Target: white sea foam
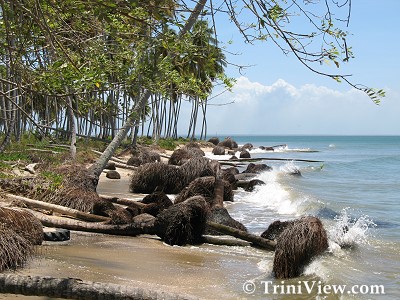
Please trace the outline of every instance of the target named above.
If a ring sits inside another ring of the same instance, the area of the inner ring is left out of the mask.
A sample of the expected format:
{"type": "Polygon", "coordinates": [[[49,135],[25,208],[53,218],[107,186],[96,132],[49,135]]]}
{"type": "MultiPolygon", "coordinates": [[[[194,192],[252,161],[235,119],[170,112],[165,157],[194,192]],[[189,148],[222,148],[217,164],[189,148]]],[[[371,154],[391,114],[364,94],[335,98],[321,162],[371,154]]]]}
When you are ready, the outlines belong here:
{"type": "Polygon", "coordinates": [[[217,160],[228,160],[230,159],[232,155],[214,155],[213,153],[209,152],[205,152],[205,157],[210,159],[217,160]]]}
{"type": "Polygon", "coordinates": [[[307,199],[294,194],[290,188],[281,183],[279,179],[283,173],[279,168],[275,168],[271,171],[265,172],[256,177],[266,183],[256,187],[254,192],[244,194],[240,199],[241,201],[253,204],[254,206],[263,207],[281,215],[297,215],[301,214],[302,209],[299,207],[307,201],[307,199]]]}
{"type": "Polygon", "coordinates": [[[297,171],[299,171],[299,167],[293,162],[295,161],[289,161],[279,167],[279,169],[281,172],[289,174],[294,173],[297,171]]]}
{"type": "Polygon", "coordinates": [[[316,275],[321,279],[324,281],[327,281],[329,277],[329,271],[324,264],[324,258],[320,257],[311,261],[311,262],[304,270],[304,275],[316,275]]]}
{"type": "Polygon", "coordinates": [[[259,154],[275,152],[277,153],[294,152],[314,152],[316,151],[310,148],[290,148],[286,145],[283,145],[279,147],[274,147],[274,150],[270,150],[258,148],[254,148],[248,152],[252,153],[250,154],[259,154]]]}
{"type": "Polygon", "coordinates": [[[351,247],[357,245],[368,244],[368,238],[371,232],[371,228],[374,228],[376,225],[368,216],[364,215],[357,218],[352,218],[350,215],[350,208],[346,208],[341,211],[340,215],[335,217],[335,221],[332,225],[328,230],[328,235],[330,240],[335,243],[343,247],[351,247]]]}

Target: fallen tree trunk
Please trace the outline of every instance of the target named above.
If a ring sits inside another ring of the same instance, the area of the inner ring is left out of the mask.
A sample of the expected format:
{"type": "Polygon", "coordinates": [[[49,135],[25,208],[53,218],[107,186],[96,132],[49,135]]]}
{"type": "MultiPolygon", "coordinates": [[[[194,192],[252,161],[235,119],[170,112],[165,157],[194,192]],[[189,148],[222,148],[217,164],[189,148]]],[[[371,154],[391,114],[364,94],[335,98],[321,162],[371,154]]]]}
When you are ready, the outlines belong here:
{"type": "Polygon", "coordinates": [[[58,205],[45,202],[31,199],[24,197],[11,194],[5,194],[8,198],[16,200],[21,201],[29,207],[32,208],[37,208],[49,210],[82,220],[92,222],[100,222],[109,221],[112,220],[108,217],[101,216],[87,213],[77,210],[58,205]]]}
{"type": "Polygon", "coordinates": [[[237,162],[239,163],[225,161],[221,160],[218,160],[218,162],[222,165],[235,166],[233,167],[245,165],[245,163],[241,163],[237,162]]]}
{"type": "Polygon", "coordinates": [[[236,180],[246,180],[246,179],[255,177],[259,175],[260,174],[252,173],[242,173],[234,175],[236,180]]]}
{"type": "Polygon", "coordinates": [[[276,242],[271,240],[265,239],[261,237],[236,229],[220,224],[213,222],[208,221],[207,224],[210,227],[214,230],[219,232],[225,234],[244,240],[250,242],[255,245],[268,250],[273,251],[274,251],[276,246],[276,242]]]}
{"type": "Polygon", "coordinates": [[[143,203],[136,200],[131,199],[121,198],[110,196],[109,195],[99,194],[99,195],[101,198],[116,204],[124,205],[129,206],[134,206],[138,208],[142,208],[143,207],[147,205],[143,203]]]}
{"type": "Polygon", "coordinates": [[[24,197],[11,194],[5,194],[8,198],[16,200],[21,201],[29,207],[32,208],[36,208],[48,210],[66,215],[75,218],[85,221],[94,222],[100,222],[108,221],[112,220],[108,217],[92,214],[87,213],[77,210],[62,206],[54,204],[36,200],[24,197]]]}
{"type": "Polygon", "coordinates": [[[160,299],[171,300],[193,300],[198,298],[190,296],[158,291],[154,289],[146,289],[138,287],[125,286],[116,284],[85,281],[74,278],[58,278],[50,277],[28,276],[9,274],[0,274],[0,293],[7,294],[20,294],[30,296],[45,296],[55,298],[96,300],[94,299],[115,300],[119,299],[152,300],[160,299]]]}
{"type": "Polygon", "coordinates": [[[138,167],[127,165],[122,163],[114,162],[115,166],[121,168],[132,170],[137,170],[138,167]]]}
{"type": "Polygon", "coordinates": [[[30,148],[25,150],[27,151],[40,152],[54,154],[58,154],[61,153],[56,151],[50,150],[40,149],[34,148],[30,148]]]}
{"type": "Polygon", "coordinates": [[[206,243],[215,245],[230,246],[251,246],[251,243],[240,239],[236,239],[223,237],[219,236],[220,237],[209,235],[203,235],[203,242],[206,243]]]}
{"type": "Polygon", "coordinates": [[[236,186],[238,187],[245,188],[249,185],[250,181],[251,180],[239,180],[236,182],[236,186]]]}
{"type": "MultiPolygon", "coordinates": [[[[116,157],[113,156],[109,159],[112,161],[124,164],[125,164],[126,166],[127,162],[116,157]]],[[[102,155],[103,153],[99,151],[92,149],[92,153],[93,152],[99,155],[102,155]]]]}
{"type": "Polygon", "coordinates": [[[132,223],[128,224],[120,225],[111,225],[99,223],[92,223],[80,221],[45,215],[41,213],[29,210],[35,217],[39,219],[44,226],[68,229],[71,230],[88,232],[99,233],[114,235],[131,236],[135,236],[143,234],[155,234],[154,229],[154,217],[149,215],[146,216],[140,215],[134,218],[132,223]]]}
{"type": "Polygon", "coordinates": [[[172,156],[168,155],[160,153],[160,155],[159,153],[160,157],[167,158],[165,159],[170,159],[171,157],[172,156]]]}

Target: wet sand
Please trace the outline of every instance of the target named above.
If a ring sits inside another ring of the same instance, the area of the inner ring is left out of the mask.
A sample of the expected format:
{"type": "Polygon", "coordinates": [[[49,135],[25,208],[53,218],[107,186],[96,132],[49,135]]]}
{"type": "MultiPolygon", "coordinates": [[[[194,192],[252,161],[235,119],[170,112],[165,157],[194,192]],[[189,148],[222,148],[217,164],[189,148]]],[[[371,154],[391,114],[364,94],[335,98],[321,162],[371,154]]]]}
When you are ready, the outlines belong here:
{"type": "MultiPolygon", "coordinates": [[[[257,267],[261,261],[271,262],[274,254],[248,247],[232,247],[208,245],[179,247],[166,245],[155,236],[125,237],[75,232],[71,232],[71,240],[67,242],[60,242],[56,243],[48,242],[38,248],[38,254],[28,264],[25,268],[18,270],[15,274],[63,277],[71,277],[90,281],[115,283],[119,284],[144,287],[165,291],[188,294],[204,299],[248,299],[242,289],[244,281],[266,274],[257,267]]],[[[128,174],[133,171],[118,170],[122,176],[121,180],[106,179],[103,173],[99,182],[98,193],[133,198],[142,196],[128,193],[128,174]]],[[[0,295],[0,299],[50,299],[46,297],[30,297],[7,295],[0,295]]]]}
{"type": "MultiPolygon", "coordinates": [[[[120,237],[72,232],[70,242],[56,243],[47,242],[42,246],[38,248],[39,254],[23,269],[16,272],[17,274],[62,277],[71,277],[90,281],[116,283],[124,285],[145,287],[159,290],[193,295],[205,299],[238,299],[243,284],[249,276],[257,276],[260,272],[257,268],[257,263],[261,260],[265,253],[256,251],[252,253],[243,253],[243,249],[208,245],[203,245],[199,247],[171,247],[151,236],[145,236],[136,238],[128,237],[120,237]]],[[[0,296],[0,299],[9,299],[11,295],[4,297],[0,296]]],[[[36,299],[48,299],[44,298],[36,297],[36,299]]]]}

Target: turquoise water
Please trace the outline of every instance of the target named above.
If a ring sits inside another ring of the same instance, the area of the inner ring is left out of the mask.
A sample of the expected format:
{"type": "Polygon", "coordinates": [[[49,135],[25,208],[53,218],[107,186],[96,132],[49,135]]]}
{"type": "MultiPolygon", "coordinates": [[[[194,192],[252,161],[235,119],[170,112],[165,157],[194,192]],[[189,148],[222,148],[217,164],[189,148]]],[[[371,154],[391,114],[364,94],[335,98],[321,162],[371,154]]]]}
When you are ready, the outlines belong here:
{"type": "MultiPolygon", "coordinates": [[[[306,215],[314,215],[320,217],[328,233],[330,241],[330,249],[328,254],[316,260],[306,271],[306,276],[316,276],[326,284],[366,285],[379,284],[385,286],[385,295],[350,295],[349,299],[400,299],[400,150],[400,137],[396,136],[230,136],[240,144],[251,143],[256,147],[282,145],[273,152],[256,149],[251,151],[252,158],[289,158],[295,160],[285,162],[268,160],[260,161],[273,167],[273,171],[260,174],[259,178],[267,184],[250,193],[239,191],[235,197],[235,203],[229,206],[230,213],[242,222],[254,233],[261,233],[270,222],[279,219],[284,220],[306,215]],[[302,174],[301,178],[289,174],[292,169],[299,169],[302,174]],[[318,160],[322,162],[299,162],[294,159],[318,160]],[[347,246],[341,249],[339,245],[347,246]],[[345,233],[342,228],[348,229],[345,233]]],[[[267,265],[264,280],[272,278],[267,265]]]]}

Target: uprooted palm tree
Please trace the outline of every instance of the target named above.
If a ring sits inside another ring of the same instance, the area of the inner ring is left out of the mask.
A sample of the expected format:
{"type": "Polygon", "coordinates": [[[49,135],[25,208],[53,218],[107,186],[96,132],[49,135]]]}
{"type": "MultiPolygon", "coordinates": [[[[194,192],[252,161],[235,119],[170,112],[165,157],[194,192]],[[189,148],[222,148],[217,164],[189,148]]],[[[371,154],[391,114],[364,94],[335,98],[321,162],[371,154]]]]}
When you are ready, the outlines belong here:
{"type": "Polygon", "coordinates": [[[33,215],[28,212],[17,209],[8,208],[4,207],[0,207],[0,272],[9,269],[15,269],[19,267],[22,267],[34,252],[34,245],[41,245],[43,238],[43,231],[42,224],[33,215]]]}
{"type": "Polygon", "coordinates": [[[0,180],[2,189],[7,192],[28,197],[38,200],[71,208],[84,212],[97,214],[110,217],[113,223],[118,224],[125,224],[130,222],[132,218],[128,211],[115,206],[110,202],[100,198],[96,191],[97,181],[97,177],[93,176],[83,165],[72,164],[74,165],[65,165],[53,168],[49,171],[43,172],[36,177],[25,178],[5,179],[0,180]]]}
{"type": "MultiPolygon", "coordinates": [[[[183,189],[175,199],[175,203],[180,203],[191,197],[196,196],[203,196],[210,206],[213,206],[215,183],[215,176],[206,176],[204,177],[200,177],[192,181],[188,186],[183,189]]],[[[230,185],[227,181],[223,180],[224,187],[224,191],[223,200],[226,201],[233,201],[233,192],[230,185]]]]}
{"type": "Polygon", "coordinates": [[[167,243],[171,245],[179,245],[194,244],[202,242],[202,236],[205,230],[207,215],[209,207],[203,196],[195,196],[184,201],[178,204],[175,204],[167,209],[162,211],[157,217],[155,223],[155,233],[159,236],[167,243]]]}
{"type": "Polygon", "coordinates": [[[182,189],[195,179],[199,177],[210,176],[214,176],[219,166],[213,162],[203,157],[196,157],[189,160],[180,167],[172,165],[168,165],[160,162],[146,164],[139,167],[131,177],[130,190],[131,192],[140,193],[153,193],[155,190],[164,191],[165,193],[176,194],[182,191],[182,189]]]}
{"type": "Polygon", "coordinates": [[[273,266],[273,271],[276,278],[283,278],[281,279],[297,277],[302,274],[306,265],[310,263],[313,258],[323,253],[328,247],[328,241],[326,232],[320,220],[314,217],[304,217],[289,223],[278,237],[273,266]]]}

